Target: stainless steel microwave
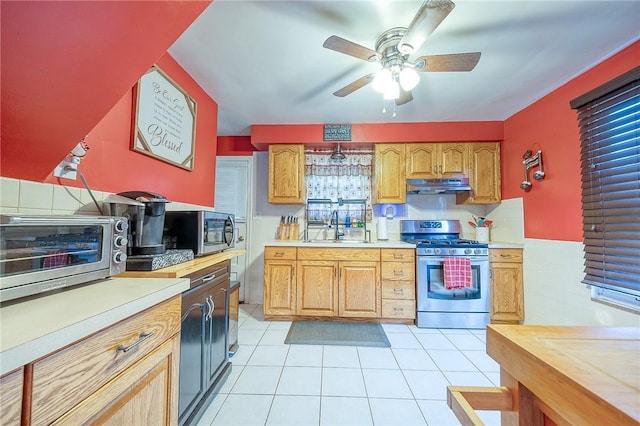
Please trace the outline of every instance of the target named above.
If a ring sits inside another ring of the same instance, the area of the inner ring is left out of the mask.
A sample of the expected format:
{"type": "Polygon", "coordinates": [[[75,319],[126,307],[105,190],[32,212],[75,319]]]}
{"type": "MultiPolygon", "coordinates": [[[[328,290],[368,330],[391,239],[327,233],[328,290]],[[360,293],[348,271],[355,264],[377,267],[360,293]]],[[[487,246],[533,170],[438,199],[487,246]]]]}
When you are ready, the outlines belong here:
{"type": "Polygon", "coordinates": [[[186,249],[192,249],[195,256],[201,256],[216,253],[234,247],[235,243],[235,216],[231,214],[199,210],[191,210],[189,211],[166,211],[165,215],[164,242],[167,248],[186,249]]]}
{"type": "Polygon", "coordinates": [[[0,300],[5,301],[105,278],[124,272],[126,268],[126,257],[128,221],[124,218],[100,216],[36,216],[15,214],[17,215],[0,215],[0,300]]]}

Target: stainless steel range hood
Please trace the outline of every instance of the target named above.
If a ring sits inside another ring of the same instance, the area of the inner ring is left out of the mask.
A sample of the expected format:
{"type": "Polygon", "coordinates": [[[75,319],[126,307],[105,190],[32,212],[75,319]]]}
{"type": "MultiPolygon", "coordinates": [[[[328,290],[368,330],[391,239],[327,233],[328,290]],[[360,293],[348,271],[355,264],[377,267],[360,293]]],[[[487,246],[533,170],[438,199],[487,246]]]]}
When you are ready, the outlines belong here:
{"type": "Polygon", "coordinates": [[[435,194],[467,192],[472,190],[468,178],[459,178],[455,179],[407,179],[407,194],[435,194]]]}

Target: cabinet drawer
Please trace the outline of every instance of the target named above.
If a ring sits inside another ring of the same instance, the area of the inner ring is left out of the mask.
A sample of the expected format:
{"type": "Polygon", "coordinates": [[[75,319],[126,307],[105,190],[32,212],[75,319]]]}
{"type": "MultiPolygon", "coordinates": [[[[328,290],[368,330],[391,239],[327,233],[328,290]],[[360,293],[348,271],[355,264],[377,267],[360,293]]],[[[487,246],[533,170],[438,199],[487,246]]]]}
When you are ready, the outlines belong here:
{"type": "Polygon", "coordinates": [[[265,251],[264,258],[267,259],[277,260],[282,259],[292,260],[296,260],[296,256],[297,250],[295,247],[265,247],[265,251]]]}
{"type": "Polygon", "coordinates": [[[380,249],[352,248],[298,248],[298,260],[321,260],[354,261],[380,261],[380,249]]]}
{"type": "Polygon", "coordinates": [[[382,281],[382,299],[402,299],[415,300],[415,283],[412,281],[382,281]]]}
{"type": "Polygon", "coordinates": [[[21,368],[5,375],[0,378],[0,425],[7,426],[19,426],[21,422],[23,387],[23,383],[24,371],[22,366],[21,368]]]}
{"type": "Polygon", "coordinates": [[[381,260],[384,262],[415,262],[415,249],[381,249],[381,260]]]}
{"type": "Polygon", "coordinates": [[[142,358],[164,342],[180,331],[181,309],[181,297],[177,296],[169,300],[135,315],[65,348],[34,363],[33,367],[32,424],[48,424],[95,392],[113,378],[142,358]],[[118,350],[119,346],[128,350],[118,350]],[[142,333],[150,336],[145,339],[142,333]]]}
{"type": "Polygon", "coordinates": [[[389,318],[415,319],[416,313],[416,306],[414,300],[398,300],[382,299],[382,318],[389,318]]]}
{"type": "Polygon", "coordinates": [[[522,263],[523,260],[522,249],[490,249],[489,252],[490,262],[513,262],[522,263]]]}
{"type": "Polygon", "coordinates": [[[397,263],[383,262],[381,269],[381,276],[383,281],[415,281],[415,267],[414,263],[397,263]]]}

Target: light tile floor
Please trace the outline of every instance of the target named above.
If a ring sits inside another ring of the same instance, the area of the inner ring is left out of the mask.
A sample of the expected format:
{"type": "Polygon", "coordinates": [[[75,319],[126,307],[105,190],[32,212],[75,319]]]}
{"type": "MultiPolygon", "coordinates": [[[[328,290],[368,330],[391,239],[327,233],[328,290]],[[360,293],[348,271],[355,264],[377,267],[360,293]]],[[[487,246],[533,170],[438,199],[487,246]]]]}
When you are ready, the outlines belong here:
{"type": "MultiPolygon", "coordinates": [[[[421,329],[411,325],[383,324],[392,348],[304,345],[284,345],[291,322],[264,321],[261,305],[240,304],[239,350],[231,360],[233,365],[231,374],[200,420],[197,426],[248,425],[326,426],[341,425],[389,425],[410,426],[414,425],[447,426],[460,424],[446,404],[446,389],[447,385],[499,386],[499,365],[485,353],[485,330],[421,329]]],[[[498,412],[478,411],[486,425],[500,425],[500,416],[498,412]]]]}

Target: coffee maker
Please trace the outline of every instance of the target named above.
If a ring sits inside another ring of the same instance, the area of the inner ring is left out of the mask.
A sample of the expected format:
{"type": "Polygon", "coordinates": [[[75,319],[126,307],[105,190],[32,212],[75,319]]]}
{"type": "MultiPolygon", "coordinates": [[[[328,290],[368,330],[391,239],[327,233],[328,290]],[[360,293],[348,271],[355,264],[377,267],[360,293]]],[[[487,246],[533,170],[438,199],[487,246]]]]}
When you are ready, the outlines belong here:
{"type": "Polygon", "coordinates": [[[109,215],[125,217],[129,220],[128,251],[128,256],[145,256],[162,254],[166,251],[163,242],[163,235],[166,205],[169,201],[162,195],[150,192],[140,191],[130,191],[108,196],[103,203],[108,207],[109,215]]]}

